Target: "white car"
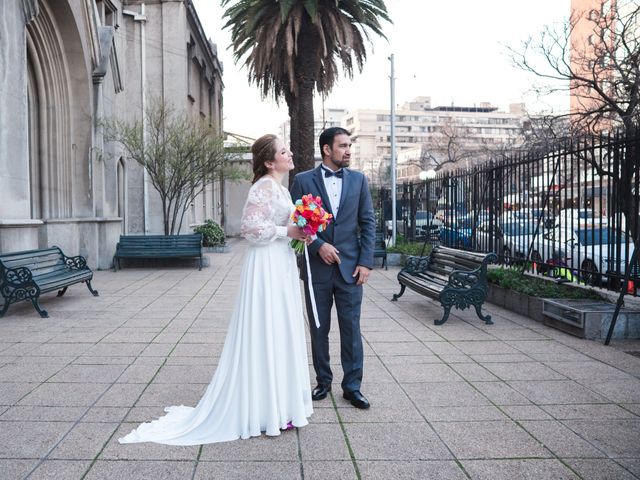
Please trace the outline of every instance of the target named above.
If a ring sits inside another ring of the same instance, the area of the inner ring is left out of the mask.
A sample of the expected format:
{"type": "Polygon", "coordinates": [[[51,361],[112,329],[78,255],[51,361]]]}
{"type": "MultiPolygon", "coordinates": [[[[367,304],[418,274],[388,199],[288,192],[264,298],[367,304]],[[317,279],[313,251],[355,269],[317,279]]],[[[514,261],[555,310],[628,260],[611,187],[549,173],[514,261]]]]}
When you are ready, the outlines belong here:
{"type": "MultiPolygon", "coordinates": [[[[626,271],[627,263],[634,251],[633,241],[627,242],[626,236],[623,232],[619,242],[616,232],[608,227],[566,229],[558,227],[544,234],[545,243],[544,254],[546,263],[550,260],[561,261],[578,274],[581,280],[588,284],[598,286],[611,277],[623,276],[626,271]]],[[[637,283],[640,279],[640,274],[637,264],[632,271],[631,279],[637,283]]]]}

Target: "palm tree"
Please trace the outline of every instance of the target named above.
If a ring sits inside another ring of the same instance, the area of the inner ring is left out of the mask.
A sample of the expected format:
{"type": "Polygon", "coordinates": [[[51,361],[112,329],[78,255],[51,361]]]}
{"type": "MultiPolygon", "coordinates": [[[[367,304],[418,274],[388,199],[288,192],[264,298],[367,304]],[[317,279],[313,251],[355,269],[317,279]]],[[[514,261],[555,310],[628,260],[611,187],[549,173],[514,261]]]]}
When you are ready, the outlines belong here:
{"type": "MultiPolygon", "coordinates": [[[[291,175],[314,167],[314,123],[313,102],[314,88],[322,95],[327,95],[336,83],[339,73],[337,59],[341,61],[343,71],[352,78],[354,63],[361,72],[366,56],[364,39],[370,42],[369,30],[385,38],[380,23],[382,19],[390,22],[384,0],[239,0],[225,11],[227,22],[224,28],[230,27],[232,32],[232,44],[236,62],[244,58],[249,71],[249,81],[257,84],[264,98],[271,92],[277,101],[283,97],[287,103],[291,124],[290,141],[296,167],[291,175]]],[[[222,6],[227,7],[233,0],[222,0],[222,6]]]]}

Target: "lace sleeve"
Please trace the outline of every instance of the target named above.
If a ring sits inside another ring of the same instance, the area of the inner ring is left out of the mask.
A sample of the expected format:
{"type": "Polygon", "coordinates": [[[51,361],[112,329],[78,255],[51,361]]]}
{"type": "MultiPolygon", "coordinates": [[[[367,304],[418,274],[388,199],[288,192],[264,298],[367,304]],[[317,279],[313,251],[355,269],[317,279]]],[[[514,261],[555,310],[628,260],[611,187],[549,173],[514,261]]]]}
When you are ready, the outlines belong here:
{"type": "Polygon", "coordinates": [[[276,226],[274,208],[273,204],[276,194],[274,181],[260,181],[251,187],[243,212],[241,223],[241,233],[244,238],[253,243],[262,244],[266,244],[278,238],[283,238],[287,236],[287,226],[276,226]]]}

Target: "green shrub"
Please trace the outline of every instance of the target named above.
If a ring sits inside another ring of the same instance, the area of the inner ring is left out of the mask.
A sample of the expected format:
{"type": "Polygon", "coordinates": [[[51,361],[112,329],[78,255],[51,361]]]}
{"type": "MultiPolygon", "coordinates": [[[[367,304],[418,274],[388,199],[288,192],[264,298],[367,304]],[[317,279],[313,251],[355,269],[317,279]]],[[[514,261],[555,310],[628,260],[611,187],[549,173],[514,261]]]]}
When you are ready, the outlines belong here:
{"type": "Polygon", "coordinates": [[[225,235],[224,231],[221,226],[212,220],[211,219],[207,219],[204,224],[194,228],[194,233],[201,233],[203,236],[203,246],[208,247],[225,246],[225,235]]]}
{"type": "MultiPolygon", "coordinates": [[[[421,253],[425,242],[406,242],[402,236],[398,235],[396,241],[396,245],[392,247],[388,247],[387,250],[388,253],[400,253],[406,256],[419,256],[421,253]]],[[[431,252],[432,246],[428,244],[425,249],[424,254],[426,256],[431,252]]]]}
{"type": "Polygon", "coordinates": [[[489,283],[495,284],[503,288],[508,289],[534,297],[549,298],[585,299],[604,300],[597,292],[585,289],[572,287],[566,284],[559,284],[555,282],[538,278],[528,275],[522,275],[520,269],[508,268],[492,268],[488,270],[487,277],[489,283]]]}

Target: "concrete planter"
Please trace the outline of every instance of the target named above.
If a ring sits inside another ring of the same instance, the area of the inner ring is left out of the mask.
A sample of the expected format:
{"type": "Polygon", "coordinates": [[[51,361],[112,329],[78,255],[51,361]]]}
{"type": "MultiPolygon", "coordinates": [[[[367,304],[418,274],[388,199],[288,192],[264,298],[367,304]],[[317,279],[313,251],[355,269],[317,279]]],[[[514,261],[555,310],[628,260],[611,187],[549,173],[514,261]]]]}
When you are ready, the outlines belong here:
{"type": "Polygon", "coordinates": [[[494,284],[489,284],[489,289],[487,301],[491,303],[507,309],[524,316],[531,318],[536,321],[543,323],[542,308],[542,298],[533,297],[508,289],[506,289],[494,284]]]}
{"type": "Polygon", "coordinates": [[[387,253],[387,265],[390,266],[400,266],[404,265],[404,261],[403,254],[397,253],[387,253]]]}
{"type": "Polygon", "coordinates": [[[203,247],[202,249],[203,253],[227,253],[231,250],[229,245],[224,245],[220,246],[208,247],[203,247]]]}

